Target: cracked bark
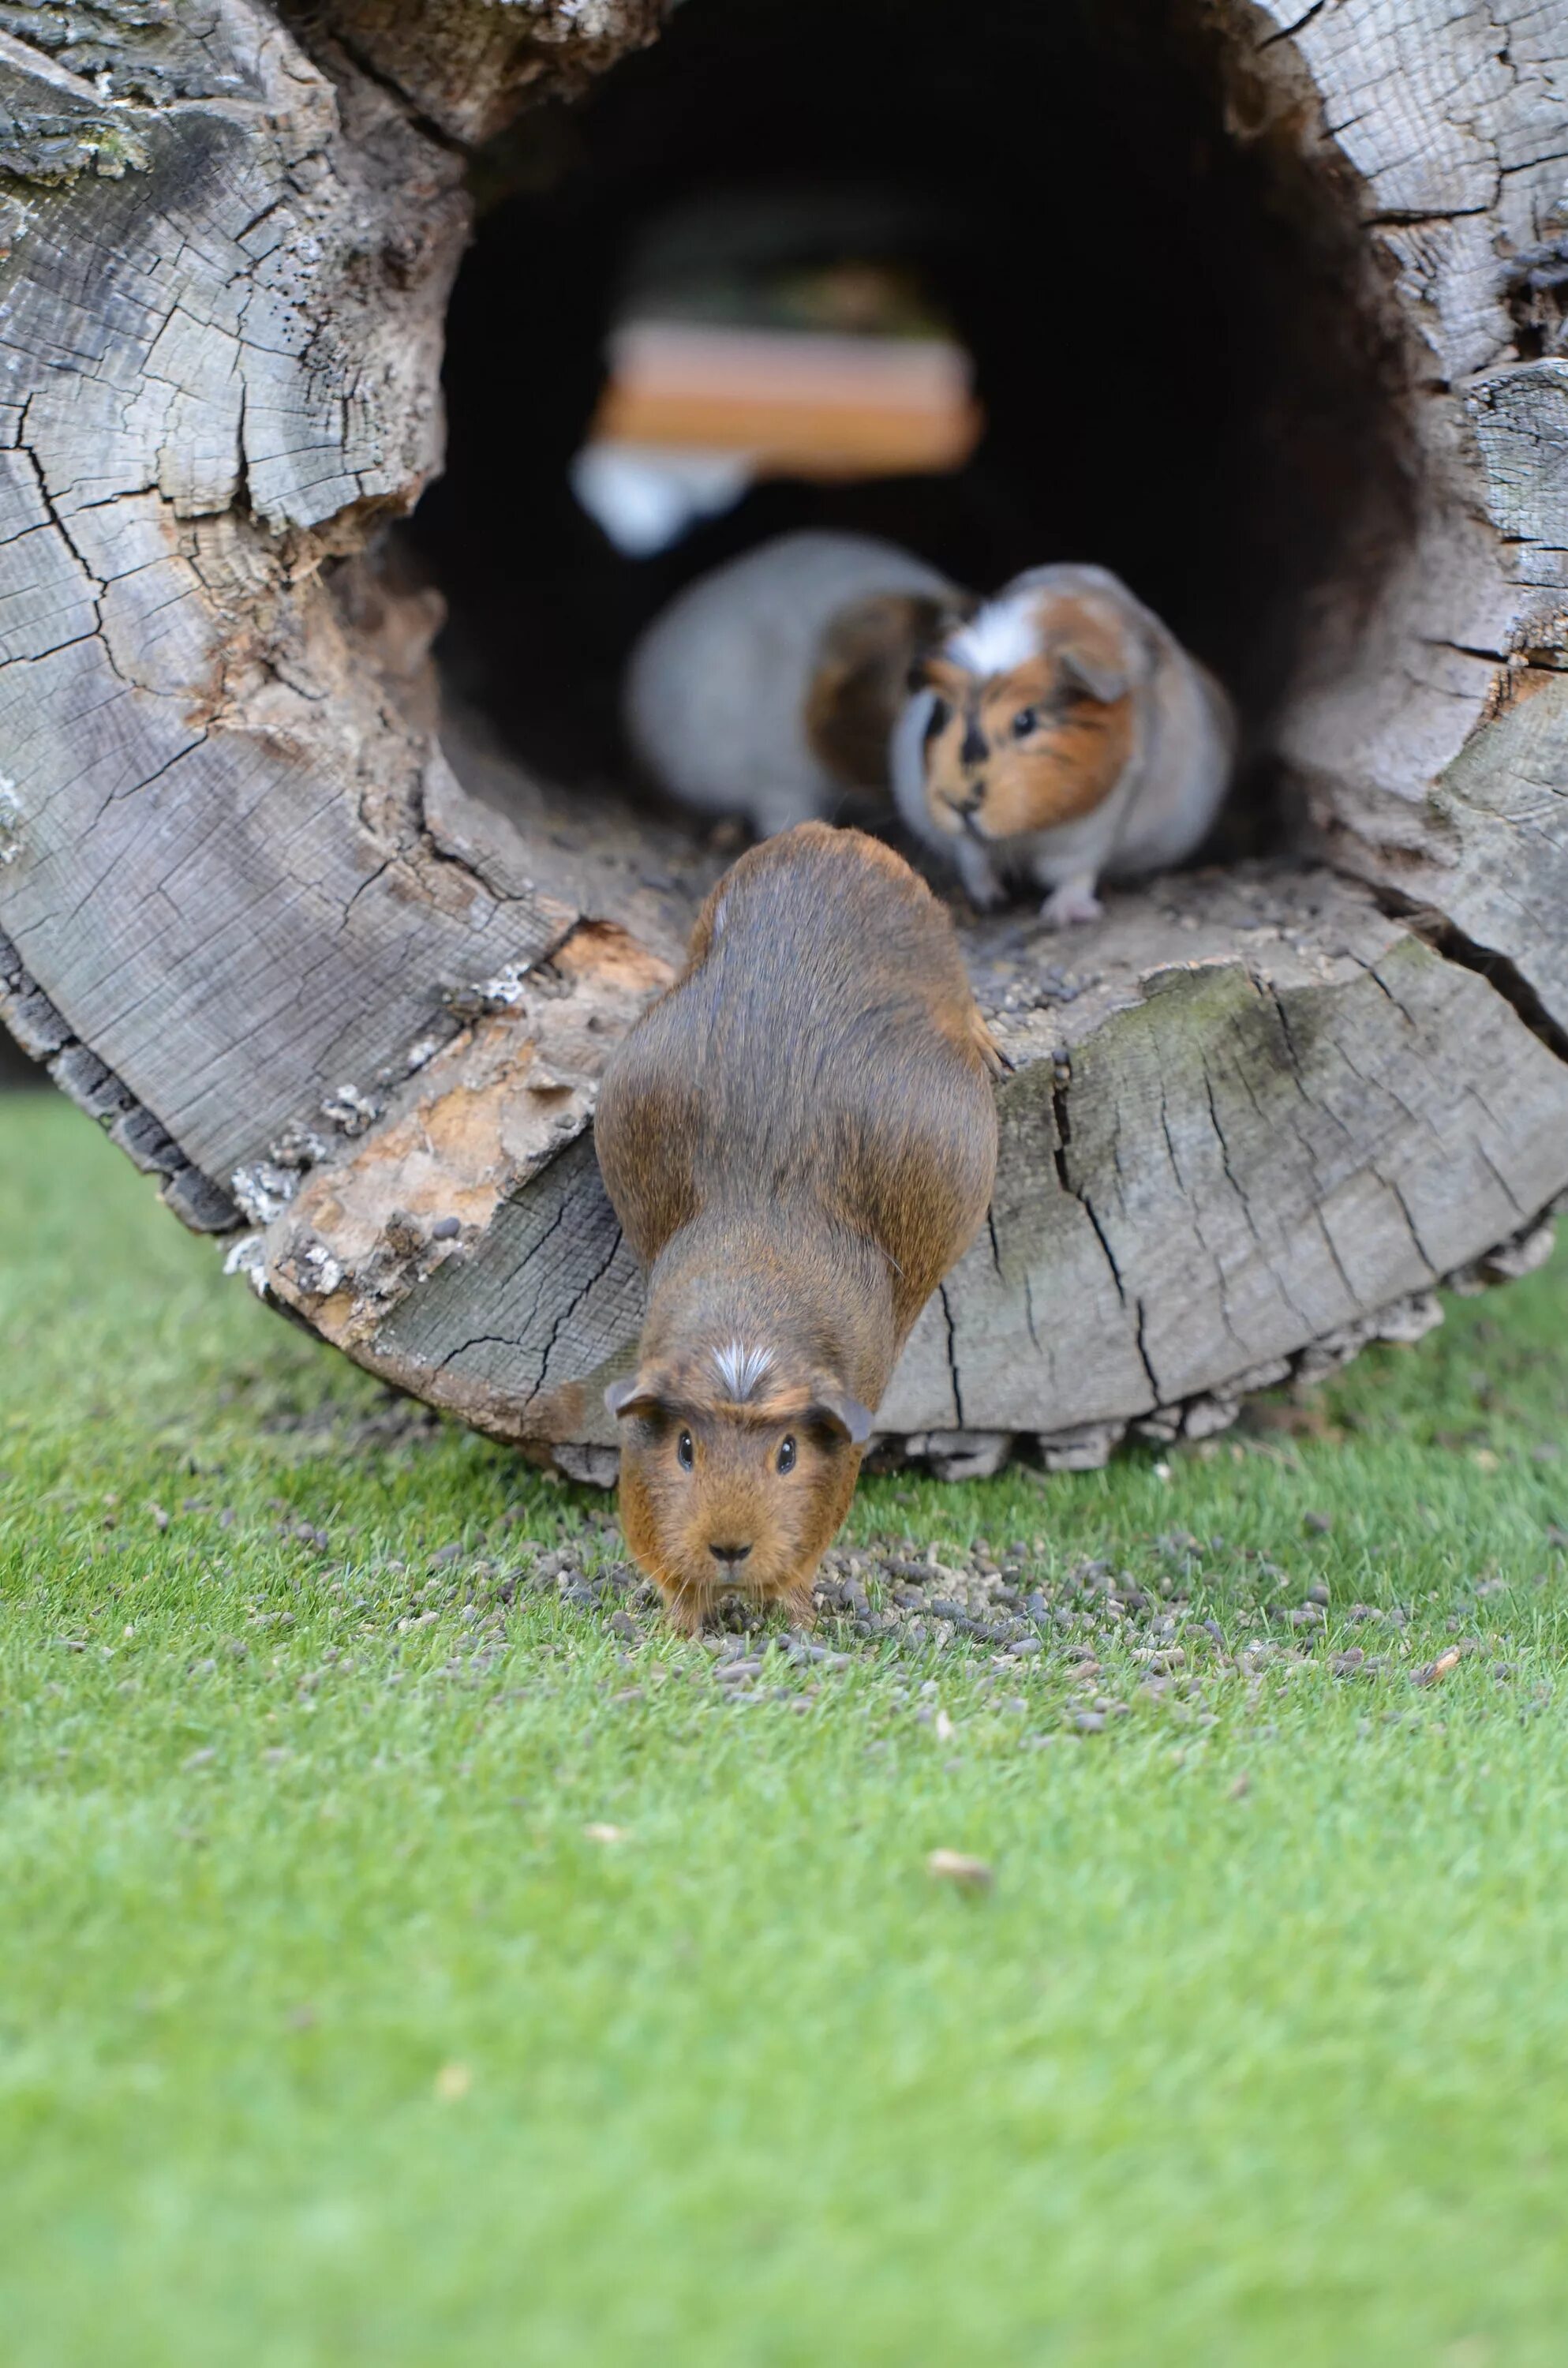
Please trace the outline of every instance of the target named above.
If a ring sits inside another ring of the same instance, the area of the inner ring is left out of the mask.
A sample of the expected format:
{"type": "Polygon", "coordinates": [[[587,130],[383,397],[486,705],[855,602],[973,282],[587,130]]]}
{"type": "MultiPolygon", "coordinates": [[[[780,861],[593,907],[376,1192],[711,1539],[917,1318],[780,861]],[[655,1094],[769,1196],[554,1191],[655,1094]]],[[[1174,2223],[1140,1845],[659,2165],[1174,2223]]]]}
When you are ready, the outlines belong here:
{"type": "MultiPolygon", "coordinates": [[[[351,1356],[471,1421],[602,1479],[611,1459],[598,1394],[636,1338],[642,1286],[598,1184],[588,1129],[604,1053],[666,976],[714,866],[667,824],[519,779],[471,717],[437,715],[429,598],[377,574],[371,538],[440,467],[440,323],[467,224],[463,152],[539,91],[570,89],[657,29],[655,0],[495,8],[476,0],[232,0],[219,12],[38,11],[39,40],[0,39],[0,1018],[194,1224],[236,1230],[233,1262],[351,1356]]],[[[1568,29],[1528,0],[1210,0],[1194,13],[1223,44],[1234,136],[1291,152],[1300,202],[1322,206],[1361,257],[1360,303],[1386,346],[1413,520],[1363,583],[1326,586],[1272,730],[1274,754],[1305,792],[1327,868],[1258,867],[1161,883],[1063,945],[1017,912],[966,930],[976,987],[1017,1069],[1000,1093],[1002,1158],[991,1225],[920,1321],[881,1413],[883,1429],[956,1474],[1031,1439],[1055,1464],[1092,1463],[1131,1426],[1158,1440],[1217,1428],[1246,1390],[1426,1326],[1435,1277],[1471,1282],[1528,1269],[1568,1169],[1568,356],[1548,348],[1568,140],[1568,29]]]]}

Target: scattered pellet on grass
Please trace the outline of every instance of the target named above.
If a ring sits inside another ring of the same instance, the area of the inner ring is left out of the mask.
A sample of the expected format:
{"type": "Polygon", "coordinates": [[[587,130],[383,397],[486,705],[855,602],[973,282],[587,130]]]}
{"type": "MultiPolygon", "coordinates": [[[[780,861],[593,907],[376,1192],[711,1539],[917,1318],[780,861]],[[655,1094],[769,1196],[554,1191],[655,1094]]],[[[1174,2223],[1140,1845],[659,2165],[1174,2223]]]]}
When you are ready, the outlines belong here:
{"type": "Polygon", "coordinates": [[[434,2083],[434,2093],[437,2100],[444,2102],[459,2101],[467,2096],[472,2087],[472,2072],[467,2064],[453,2062],[442,2066],[437,2073],[434,2083]]]}
{"type": "Polygon", "coordinates": [[[599,1822],[588,1822],[583,1827],[585,1838],[597,1844],[610,1846],[620,1844],[630,1839],[629,1830],[613,1824],[599,1822]]]}
{"type": "Polygon", "coordinates": [[[1250,1775],[1245,1771],[1242,1771],[1234,1779],[1228,1790],[1228,1796],[1231,1800],[1238,1801],[1245,1797],[1250,1790],[1250,1775]]]}
{"type": "Polygon", "coordinates": [[[944,1848],[937,1848],[927,1853],[926,1871],[933,1879],[948,1882],[963,1890],[976,1893],[989,1890],[994,1882],[994,1871],[989,1862],[975,1856],[944,1848]]]}

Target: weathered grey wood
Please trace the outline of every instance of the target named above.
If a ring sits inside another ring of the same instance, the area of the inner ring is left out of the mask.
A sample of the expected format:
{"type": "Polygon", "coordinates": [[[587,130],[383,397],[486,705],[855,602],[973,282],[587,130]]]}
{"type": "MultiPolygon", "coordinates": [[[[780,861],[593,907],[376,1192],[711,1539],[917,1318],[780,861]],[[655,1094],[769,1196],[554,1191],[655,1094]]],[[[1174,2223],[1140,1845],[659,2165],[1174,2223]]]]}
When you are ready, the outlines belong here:
{"type": "Polygon", "coordinates": [[[1369,257],[1387,256],[1398,271],[1393,323],[1408,351],[1409,458],[1418,484],[1413,547],[1382,590],[1374,617],[1338,643],[1328,621],[1324,652],[1303,648],[1297,690],[1279,723],[1280,746],[1302,772],[1335,859],[1400,896],[1414,891],[1447,913],[1473,945],[1513,964],[1560,1026],[1568,1020],[1558,810],[1564,773],[1551,746],[1557,702],[1528,723],[1489,719],[1533,689],[1542,666],[1560,665],[1568,593],[1568,361],[1520,355],[1520,299],[1528,263],[1568,247],[1568,11],[1527,0],[1346,0],[1322,8],[1263,0],[1279,30],[1263,60],[1285,104],[1287,54],[1318,97],[1322,141],[1348,168],[1369,257]]]}
{"type": "MultiPolygon", "coordinates": [[[[598,1185],[587,1130],[604,1053],[669,973],[716,859],[665,823],[521,777],[468,717],[436,718],[430,597],[380,579],[360,554],[441,464],[440,324],[468,221],[461,152],[540,88],[567,89],[656,30],[658,0],[219,0],[193,8],[10,11],[0,53],[0,1018],[196,1224],[236,1231],[231,1260],[352,1356],[463,1417],[602,1480],[611,1468],[598,1389],[635,1337],[640,1287],[598,1185]]],[[[1568,13],[1536,0],[1218,0],[1195,14],[1218,43],[1235,134],[1299,152],[1293,201],[1331,213],[1363,266],[1346,300],[1382,324],[1411,483],[1410,531],[1312,604],[1274,734],[1337,872],[1267,870],[1161,885],[1066,942],[1016,912],[970,932],[976,984],[1012,1055],[994,1224],[922,1319],[883,1410],[883,1426],[949,1473],[985,1470],[1019,1438],[1067,1467],[1094,1462],[1131,1425],[1158,1439],[1218,1428],[1247,1389],[1426,1325],[1435,1281],[1520,1270],[1541,1254],[1542,1213],[1568,1184],[1568,337],[1529,273],[1568,238],[1568,13]]]]}
{"type": "Polygon", "coordinates": [[[523,104],[542,95],[572,95],[630,48],[654,38],[665,13],[663,0],[573,0],[570,6],[540,5],[533,0],[332,0],[326,4],[287,6],[283,14],[319,48],[327,43],[403,97],[416,115],[453,140],[475,144],[506,127],[523,104]]]}
{"type": "MultiPolygon", "coordinates": [[[[59,177],[54,146],[16,180],[3,363],[19,400],[0,465],[0,730],[7,779],[0,912],[17,951],[71,1024],[128,1083],[197,1166],[227,1189],[290,1139],[334,1138],[328,1106],[380,1105],[443,1016],[449,995],[549,951],[576,918],[514,861],[505,881],[452,851],[464,802],[425,736],[409,729],[347,635],[319,571],[336,534],[361,541],[374,504],[409,500],[439,461],[438,365],[442,308],[467,225],[459,164],[370,82],[334,89],[259,7],[216,11],[201,95],[135,113],[133,158],[116,178],[59,177]],[[449,819],[444,839],[429,822],[433,793],[449,819]]],[[[11,45],[0,63],[15,121],[45,108],[103,143],[119,118],[94,87],[11,45]]]]}

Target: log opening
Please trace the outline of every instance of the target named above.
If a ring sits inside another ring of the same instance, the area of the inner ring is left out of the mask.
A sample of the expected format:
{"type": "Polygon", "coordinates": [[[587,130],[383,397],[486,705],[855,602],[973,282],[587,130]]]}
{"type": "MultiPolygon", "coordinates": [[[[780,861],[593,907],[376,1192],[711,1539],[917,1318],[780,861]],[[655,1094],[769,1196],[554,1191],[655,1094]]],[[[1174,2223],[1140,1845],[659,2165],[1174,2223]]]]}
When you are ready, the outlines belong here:
{"type": "Polygon", "coordinates": [[[453,688],[488,711],[525,764],[568,781],[625,775],[615,723],[618,669],[634,632],[682,582],[771,533],[811,523],[885,532],[982,590],[1049,558],[1090,558],[1116,568],[1233,688],[1250,731],[1241,843],[1258,845],[1278,779],[1268,728],[1303,651],[1330,610],[1342,625],[1364,615],[1409,523],[1399,356],[1373,304],[1345,177],[1302,161],[1299,125],[1265,105],[1199,12],[1142,4],[1040,9],[986,0],[965,11],[961,40],[941,0],[890,7],[884,0],[687,0],[656,46],[622,63],[573,108],[529,119],[489,153],[480,180],[491,194],[453,292],[446,350],[448,463],[414,519],[414,537],[451,605],[441,653],[453,688]],[[622,559],[573,498],[566,478],[602,389],[604,351],[631,250],[663,215],[710,216],[715,241],[738,209],[817,205],[798,259],[830,261],[834,191],[851,220],[881,204],[897,261],[915,263],[972,355],[989,432],[970,464],[952,473],[842,484],[768,483],[654,561],[622,559]],[[496,196],[507,174],[529,185],[496,196]]]}

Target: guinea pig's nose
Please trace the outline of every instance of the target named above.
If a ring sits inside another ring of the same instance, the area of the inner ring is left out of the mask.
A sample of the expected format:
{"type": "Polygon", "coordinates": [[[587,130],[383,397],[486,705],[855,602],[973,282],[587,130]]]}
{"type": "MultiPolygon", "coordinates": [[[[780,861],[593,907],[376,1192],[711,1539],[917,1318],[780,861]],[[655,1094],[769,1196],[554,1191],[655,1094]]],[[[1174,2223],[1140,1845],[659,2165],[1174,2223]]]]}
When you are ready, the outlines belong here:
{"type": "Polygon", "coordinates": [[[752,1550],[750,1544],[722,1544],[714,1543],[710,1544],[710,1552],[717,1560],[733,1567],[744,1561],[752,1550]]]}
{"type": "Polygon", "coordinates": [[[977,812],[983,803],[984,792],[983,787],[977,787],[962,797],[950,797],[948,801],[953,811],[961,817],[966,817],[977,812]]]}

